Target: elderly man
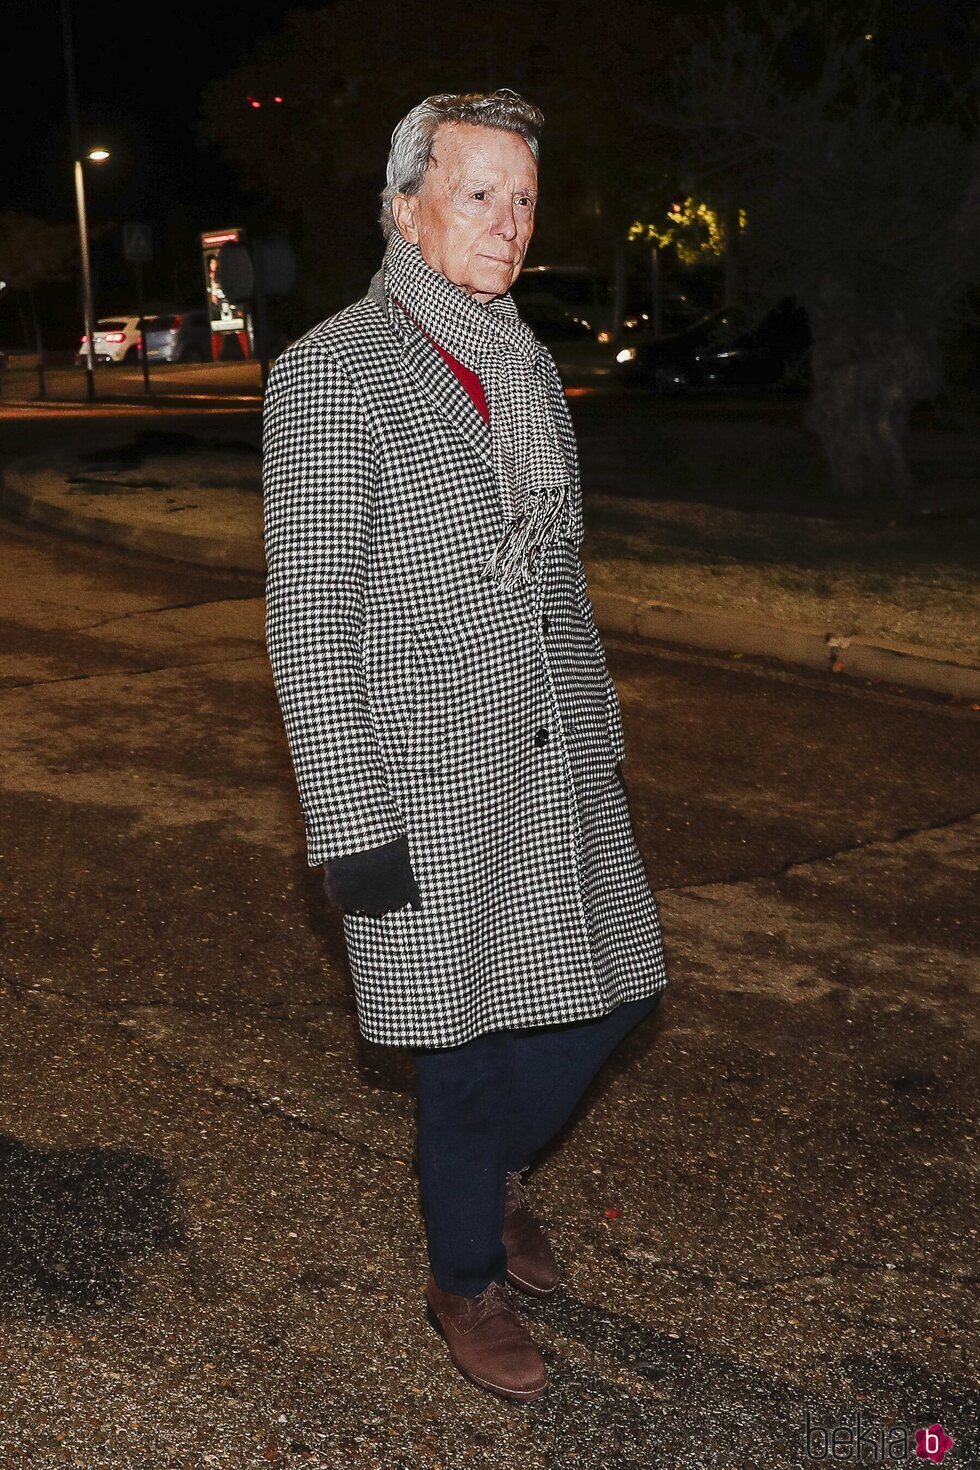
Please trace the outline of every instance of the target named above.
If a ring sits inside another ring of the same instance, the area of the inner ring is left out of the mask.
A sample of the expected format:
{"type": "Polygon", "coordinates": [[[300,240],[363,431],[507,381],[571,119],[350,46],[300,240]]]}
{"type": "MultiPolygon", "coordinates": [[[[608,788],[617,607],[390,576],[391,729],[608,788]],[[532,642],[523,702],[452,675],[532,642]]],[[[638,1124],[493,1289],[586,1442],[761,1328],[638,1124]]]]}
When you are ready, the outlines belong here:
{"type": "Polygon", "coordinates": [[[425,1296],[457,1369],[486,1390],[523,1402],[546,1391],[546,1366],[515,1309],[510,1287],[545,1297],[560,1280],[546,1235],[529,1207],[524,1176],[617,1043],[656,1006],[667,980],[658,914],[634,839],[621,764],[625,752],[619,704],[598,636],[581,561],[582,515],[575,440],[555,362],[520,318],[510,294],[532,235],[537,204],[540,112],[508,88],[490,94],[434,95],[413,109],[393,132],[381,217],[388,248],[366,296],[313,329],[280,357],[268,384],[264,440],[268,646],[304,814],[310,866],[323,866],[326,892],[341,911],[360,1029],[367,1040],[411,1049],[417,1080],[417,1165],[431,1272],[425,1296]]]}

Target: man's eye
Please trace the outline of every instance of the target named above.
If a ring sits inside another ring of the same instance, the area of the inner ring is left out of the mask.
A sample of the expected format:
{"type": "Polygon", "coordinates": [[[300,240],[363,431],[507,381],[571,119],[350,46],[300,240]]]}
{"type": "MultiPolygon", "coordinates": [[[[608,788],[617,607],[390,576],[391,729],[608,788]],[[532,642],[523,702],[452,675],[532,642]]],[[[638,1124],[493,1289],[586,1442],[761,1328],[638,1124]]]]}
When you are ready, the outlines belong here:
{"type": "Polygon", "coordinates": [[[530,208],[534,207],[534,200],[528,196],[522,196],[518,202],[530,208]]]}
{"type": "Polygon", "coordinates": [[[476,199],[481,200],[485,198],[486,194],[486,190],[480,190],[474,192],[473,197],[476,199]]]}

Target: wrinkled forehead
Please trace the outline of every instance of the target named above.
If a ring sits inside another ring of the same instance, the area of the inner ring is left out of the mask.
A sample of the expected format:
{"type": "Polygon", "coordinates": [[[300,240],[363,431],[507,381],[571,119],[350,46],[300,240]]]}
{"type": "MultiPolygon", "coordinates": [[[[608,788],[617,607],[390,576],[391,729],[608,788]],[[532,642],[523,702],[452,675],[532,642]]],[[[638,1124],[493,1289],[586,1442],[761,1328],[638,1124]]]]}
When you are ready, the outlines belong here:
{"type": "Polygon", "coordinates": [[[530,147],[520,135],[511,131],[471,124],[450,122],[441,124],[434,133],[431,149],[431,160],[426,177],[437,187],[454,187],[465,180],[510,183],[517,188],[536,186],[537,165],[530,147]]]}

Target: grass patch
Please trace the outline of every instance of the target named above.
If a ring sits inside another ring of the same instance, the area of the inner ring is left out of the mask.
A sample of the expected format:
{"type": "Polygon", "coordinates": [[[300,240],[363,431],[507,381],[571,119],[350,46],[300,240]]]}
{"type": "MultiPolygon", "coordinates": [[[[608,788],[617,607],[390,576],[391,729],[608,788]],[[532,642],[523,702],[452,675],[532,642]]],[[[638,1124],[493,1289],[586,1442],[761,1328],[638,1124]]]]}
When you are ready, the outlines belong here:
{"type": "Polygon", "coordinates": [[[583,554],[592,588],[682,605],[700,605],[753,617],[894,643],[942,648],[970,657],[980,657],[980,543],[974,519],[881,523],[871,527],[850,521],[677,502],[651,502],[595,494],[587,499],[583,554]]]}

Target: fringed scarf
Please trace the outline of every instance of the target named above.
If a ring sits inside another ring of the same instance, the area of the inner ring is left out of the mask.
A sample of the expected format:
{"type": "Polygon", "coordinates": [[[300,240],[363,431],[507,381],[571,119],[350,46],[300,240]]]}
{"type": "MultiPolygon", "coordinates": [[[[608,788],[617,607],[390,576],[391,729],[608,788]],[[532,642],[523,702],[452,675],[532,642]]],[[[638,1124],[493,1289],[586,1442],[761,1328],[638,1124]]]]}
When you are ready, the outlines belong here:
{"type": "Polygon", "coordinates": [[[480,573],[505,588],[536,580],[543,547],[557,541],[564,532],[573,473],[561,448],[549,395],[549,381],[538,340],[519,316],[509,292],[483,305],[424,262],[420,249],[396,232],[388,243],[382,265],[371,284],[371,295],[384,307],[395,301],[442,346],[480,377],[488,401],[493,467],[505,521],[504,532],[480,573]]]}

